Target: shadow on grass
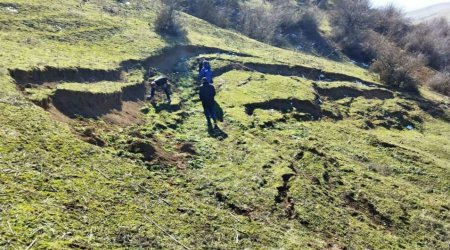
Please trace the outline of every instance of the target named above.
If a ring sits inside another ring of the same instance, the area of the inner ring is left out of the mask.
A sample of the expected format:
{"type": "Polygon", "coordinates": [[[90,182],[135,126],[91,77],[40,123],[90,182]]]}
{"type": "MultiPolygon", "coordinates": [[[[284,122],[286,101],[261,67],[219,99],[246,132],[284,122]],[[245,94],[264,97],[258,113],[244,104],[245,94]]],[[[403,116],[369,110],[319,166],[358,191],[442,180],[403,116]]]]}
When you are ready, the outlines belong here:
{"type": "Polygon", "coordinates": [[[228,138],[228,134],[221,129],[218,125],[215,125],[214,127],[211,125],[209,125],[208,128],[208,133],[210,137],[220,140],[226,140],[224,139],[228,138]]]}
{"type": "MultiPolygon", "coordinates": [[[[450,122],[450,110],[448,104],[441,102],[425,99],[427,98],[423,96],[419,93],[413,92],[402,92],[404,93],[399,93],[399,97],[403,99],[408,100],[415,102],[422,111],[428,114],[433,117],[433,118],[442,120],[446,122],[450,122]]],[[[410,107],[402,107],[408,110],[412,108],[410,107]]]]}
{"type": "MultiPolygon", "coordinates": [[[[217,124],[214,126],[213,127],[210,123],[208,126],[208,132],[209,136],[220,140],[224,140],[224,139],[228,138],[228,134],[221,129],[220,128],[217,124]]],[[[217,118],[218,121],[222,122],[225,120],[223,119],[224,115],[223,110],[217,102],[215,102],[215,110],[217,118]]]]}
{"type": "Polygon", "coordinates": [[[218,121],[223,122],[224,120],[224,114],[223,110],[217,102],[215,102],[215,110],[217,118],[218,121]]]}
{"type": "Polygon", "coordinates": [[[166,33],[159,33],[159,34],[166,44],[173,46],[185,44],[189,44],[190,42],[190,41],[187,36],[187,31],[186,31],[183,29],[182,29],[178,31],[177,32],[168,34],[166,33]]]}
{"type": "Polygon", "coordinates": [[[158,103],[151,103],[151,104],[155,110],[156,113],[159,113],[163,111],[166,111],[170,113],[178,111],[181,109],[181,106],[178,104],[159,103],[158,103]]]}

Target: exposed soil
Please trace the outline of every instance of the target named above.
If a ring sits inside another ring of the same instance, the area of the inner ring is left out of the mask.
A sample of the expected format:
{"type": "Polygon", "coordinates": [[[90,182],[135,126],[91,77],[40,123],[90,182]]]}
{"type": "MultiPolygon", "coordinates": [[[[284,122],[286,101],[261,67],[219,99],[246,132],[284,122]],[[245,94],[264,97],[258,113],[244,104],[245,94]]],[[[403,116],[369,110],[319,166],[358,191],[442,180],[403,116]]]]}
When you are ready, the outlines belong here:
{"type": "Polygon", "coordinates": [[[81,135],[83,140],[93,145],[100,146],[98,147],[102,147],[106,146],[106,142],[98,136],[92,128],[88,128],[83,131],[82,135],[81,135]]]}
{"type": "Polygon", "coordinates": [[[195,147],[192,143],[185,143],[181,145],[179,149],[180,149],[181,152],[186,153],[190,155],[197,155],[198,153],[196,152],[195,147]]]}
{"type": "Polygon", "coordinates": [[[237,205],[229,201],[228,197],[220,192],[217,192],[215,195],[217,201],[218,201],[227,205],[227,207],[233,211],[235,213],[239,215],[248,216],[250,216],[251,211],[248,210],[240,207],[237,205]]]}
{"type": "Polygon", "coordinates": [[[107,122],[124,127],[141,124],[143,121],[143,115],[140,109],[146,104],[142,102],[127,101],[123,101],[122,104],[121,110],[115,110],[103,116],[102,119],[107,122]]]}
{"type": "Polygon", "coordinates": [[[277,196],[275,197],[275,201],[276,203],[280,203],[284,201],[287,197],[287,194],[289,190],[289,182],[292,177],[296,175],[293,174],[286,174],[282,176],[283,181],[283,185],[277,188],[278,192],[277,196]]]}
{"type": "Polygon", "coordinates": [[[393,92],[387,90],[379,89],[374,89],[362,90],[350,87],[344,86],[339,87],[325,88],[316,87],[316,90],[320,96],[325,96],[332,100],[337,100],[346,98],[351,97],[355,98],[359,97],[363,97],[367,99],[378,99],[383,100],[395,98],[393,92]]]}
{"type": "Polygon", "coordinates": [[[131,125],[130,122],[136,122],[141,119],[138,117],[140,113],[139,110],[142,106],[140,102],[145,100],[145,94],[147,91],[145,83],[123,87],[122,92],[110,93],[95,93],[57,89],[52,96],[41,100],[33,100],[33,103],[47,110],[49,110],[53,106],[66,116],[73,118],[77,116],[92,118],[103,116],[112,121],[112,123],[120,125],[127,124],[131,125]]]}
{"type": "Polygon", "coordinates": [[[344,198],[346,201],[348,206],[352,207],[356,210],[360,211],[367,215],[369,219],[375,223],[386,227],[390,227],[393,223],[391,219],[387,216],[379,212],[374,204],[369,201],[368,199],[364,198],[359,199],[355,199],[355,195],[353,192],[349,192],[351,193],[346,194],[344,198]]]}
{"type": "Polygon", "coordinates": [[[22,85],[30,84],[37,85],[41,85],[45,83],[58,82],[78,82],[83,83],[105,81],[121,81],[121,69],[109,70],[98,70],[82,68],[57,68],[48,66],[42,69],[33,69],[28,71],[19,69],[10,69],[9,72],[11,76],[17,84],[22,85]]]}
{"type": "Polygon", "coordinates": [[[142,160],[146,161],[150,161],[156,158],[156,148],[149,142],[148,142],[140,140],[139,141],[135,141],[129,145],[129,151],[133,153],[141,154],[142,156],[142,160]]]}
{"type": "Polygon", "coordinates": [[[253,103],[247,104],[245,106],[246,113],[249,115],[253,115],[253,114],[256,109],[271,110],[276,110],[285,113],[295,111],[297,112],[310,114],[314,119],[321,118],[322,114],[320,106],[316,105],[310,101],[294,99],[274,99],[269,101],[257,103],[253,103]]]}
{"type": "Polygon", "coordinates": [[[122,101],[135,101],[133,102],[140,101],[144,101],[146,97],[145,96],[147,92],[147,89],[145,83],[139,83],[141,84],[137,84],[128,86],[122,88],[122,101]]]}
{"type": "Polygon", "coordinates": [[[112,93],[98,93],[80,92],[61,89],[57,89],[52,99],[54,106],[59,110],[66,115],[71,118],[75,118],[78,116],[93,118],[101,116],[111,112],[113,110],[121,110],[122,104],[122,97],[120,92],[112,93]]]}
{"type": "Polygon", "coordinates": [[[293,219],[297,216],[295,212],[295,202],[293,198],[289,196],[290,185],[289,183],[295,175],[296,174],[288,173],[290,174],[285,174],[282,176],[283,184],[282,186],[277,187],[278,194],[275,197],[275,203],[277,204],[281,204],[288,218],[293,219]]]}

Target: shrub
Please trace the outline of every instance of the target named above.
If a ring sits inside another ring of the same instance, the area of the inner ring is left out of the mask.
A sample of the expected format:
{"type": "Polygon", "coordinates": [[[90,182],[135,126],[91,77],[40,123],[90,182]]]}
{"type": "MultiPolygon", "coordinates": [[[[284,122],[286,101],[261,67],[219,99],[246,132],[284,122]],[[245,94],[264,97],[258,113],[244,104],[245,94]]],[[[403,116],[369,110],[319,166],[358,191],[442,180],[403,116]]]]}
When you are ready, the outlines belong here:
{"type": "Polygon", "coordinates": [[[374,24],[373,30],[380,34],[381,34],[389,38],[390,40],[400,44],[402,40],[408,33],[411,29],[409,21],[405,17],[404,13],[393,5],[392,4],[383,8],[374,10],[374,14],[376,22],[374,24]]]}
{"type": "Polygon", "coordinates": [[[217,10],[216,6],[214,1],[208,0],[191,0],[186,8],[187,12],[191,14],[198,17],[203,19],[209,22],[217,25],[218,23],[216,18],[217,10]]]}
{"type": "MultiPolygon", "coordinates": [[[[437,19],[416,25],[411,24],[401,11],[393,6],[377,9],[371,8],[369,0],[334,0],[332,15],[334,28],[333,39],[346,55],[355,60],[368,63],[373,61],[371,68],[374,72],[379,73],[382,81],[391,86],[409,90],[417,90],[417,79],[425,82],[429,75],[422,73],[430,71],[425,69],[425,65],[441,71],[450,67],[450,26],[446,19],[437,19]]],[[[429,80],[430,87],[442,93],[448,94],[449,72],[445,73],[439,73],[429,80]]]]}
{"type": "Polygon", "coordinates": [[[351,35],[363,35],[371,26],[374,22],[374,18],[373,13],[371,9],[369,0],[335,0],[335,8],[333,14],[333,23],[335,24],[336,28],[334,36],[336,39],[340,40],[344,37],[351,35]]]}
{"type": "Polygon", "coordinates": [[[238,22],[237,17],[239,13],[240,9],[240,0],[186,0],[181,3],[183,10],[192,15],[205,20],[220,27],[225,28],[234,28],[238,22]]]}
{"type": "Polygon", "coordinates": [[[314,8],[310,8],[303,12],[299,20],[299,24],[302,31],[308,34],[318,34],[319,32],[319,19],[316,11],[314,8]]]}
{"type": "Polygon", "coordinates": [[[437,70],[442,70],[446,68],[450,65],[450,27],[445,19],[436,19],[429,22],[417,25],[404,39],[405,49],[412,53],[419,53],[424,55],[428,65],[429,66],[437,70]]]}
{"type": "MultiPolygon", "coordinates": [[[[171,0],[177,2],[182,10],[192,15],[205,20],[222,28],[233,29],[245,35],[260,41],[273,44],[289,44],[285,36],[291,34],[296,36],[300,33],[313,34],[317,37],[321,35],[317,31],[319,25],[316,12],[320,11],[319,7],[312,7],[317,6],[327,7],[328,0],[309,0],[301,2],[286,0],[278,0],[264,1],[261,3],[255,1],[233,0],[171,0]]],[[[300,37],[298,42],[299,44],[302,40],[300,37]]]]}
{"type": "Polygon", "coordinates": [[[401,89],[411,91],[417,91],[417,82],[414,77],[414,74],[421,68],[422,64],[421,60],[410,55],[389,41],[385,37],[373,35],[372,37],[377,55],[376,59],[371,66],[372,71],[379,74],[381,81],[390,86],[401,89]]]}
{"type": "Polygon", "coordinates": [[[178,20],[178,15],[176,11],[177,5],[175,0],[166,0],[161,8],[155,21],[155,31],[160,34],[177,36],[184,32],[182,27],[178,20]]]}
{"type": "Polygon", "coordinates": [[[440,93],[445,95],[450,96],[450,73],[449,71],[446,71],[442,72],[438,72],[428,81],[428,85],[434,90],[440,93]]]}
{"type": "Polygon", "coordinates": [[[240,19],[238,30],[250,37],[263,42],[271,43],[274,39],[278,29],[280,23],[280,19],[277,12],[272,12],[272,8],[270,6],[262,5],[256,6],[243,6],[241,10],[240,19]]]}
{"type": "Polygon", "coordinates": [[[374,54],[370,47],[365,45],[369,42],[369,37],[370,31],[374,23],[375,23],[374,14],[370,6],[369,0],[335,0],[335,8],[332,15],[333,23],[335,26],[333,36],[333,40],[337,42],[343,52],[353,59],[356,60],[368,63],[374,59],[374,54]]]}
{"type": "Polygon", "coordinates": [[[301,7],[297,4],[291,1],[285,0],[277,0],[272,3],[272,8],[271,12],[277,16],[279,20],[279,25],[283,27],[284,26],[285,27],[296,26],[301,18],[304,12],[305,7],[301,7]]]}

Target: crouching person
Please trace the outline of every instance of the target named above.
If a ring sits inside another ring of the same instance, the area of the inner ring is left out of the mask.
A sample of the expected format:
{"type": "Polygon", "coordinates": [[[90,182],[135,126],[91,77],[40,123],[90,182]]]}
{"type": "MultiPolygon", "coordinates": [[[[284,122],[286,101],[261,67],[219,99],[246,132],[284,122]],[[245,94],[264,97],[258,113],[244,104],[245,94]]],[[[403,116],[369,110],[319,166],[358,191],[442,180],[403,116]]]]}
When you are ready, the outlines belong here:
{"type": "Polygon", "coordinates": [[[157,89],[161,89],[165,92],[167,99],[167,103],[170,104],[171,102],[171,94],[170,85],[168,81],[168,78],[164,76],[160,76],[158,77],[150,83],[151,89],[151,95],[150,93],[149,99],[151,103],[155,103],[154,96],[155,98],[155,93],[157,89]]]}
{"type": "Polygon", "coordinates": [[[211,129],[213,126],[211,120],[211,118],[214,122],[214,127],[217,128],[217,118],[215,110],[215,98],[216,92],[215,87],[211,84],[210,84],[208,80],[206,77],[202,78],[202,84],[199,91],[200,99],[201,100],[204,111],[207,121],[208,128],[211,129]]]}

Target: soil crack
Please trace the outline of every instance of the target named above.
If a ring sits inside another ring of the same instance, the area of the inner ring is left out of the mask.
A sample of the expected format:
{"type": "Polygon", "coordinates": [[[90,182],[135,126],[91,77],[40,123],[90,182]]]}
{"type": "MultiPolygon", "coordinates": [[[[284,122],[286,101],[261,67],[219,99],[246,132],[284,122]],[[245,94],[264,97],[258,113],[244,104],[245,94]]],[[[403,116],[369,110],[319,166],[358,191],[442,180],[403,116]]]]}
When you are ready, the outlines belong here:
{"type": "Polygon", "coordinates": [[[245,105],[245,110],[248,115],[252,115],[256,109],[271,110],[275,110],[279,111],[283,113],[287,113],[293,111],[310,114],[313,119],[319,119],[322,115],[320,106],[316,105],[310,101],[305,100],[291,99],[273,99],[273,100],[257,103],[250,103],[245,105]]]}
{"type": "Polygon", "coordinates": [[[277,204],[281,204],[286,214],[289,219],[293,219],[297,216],[295,210],[295,200],[291,197],[289,195],[290,185],[290,181],[297,175],[293,173],[290,173],[282,175],[282,179],[283,183],[281,186],[277,187],[278,194],[276,195],[274,200],[275,202],[275,206],[276,208],[277,204]]]}

